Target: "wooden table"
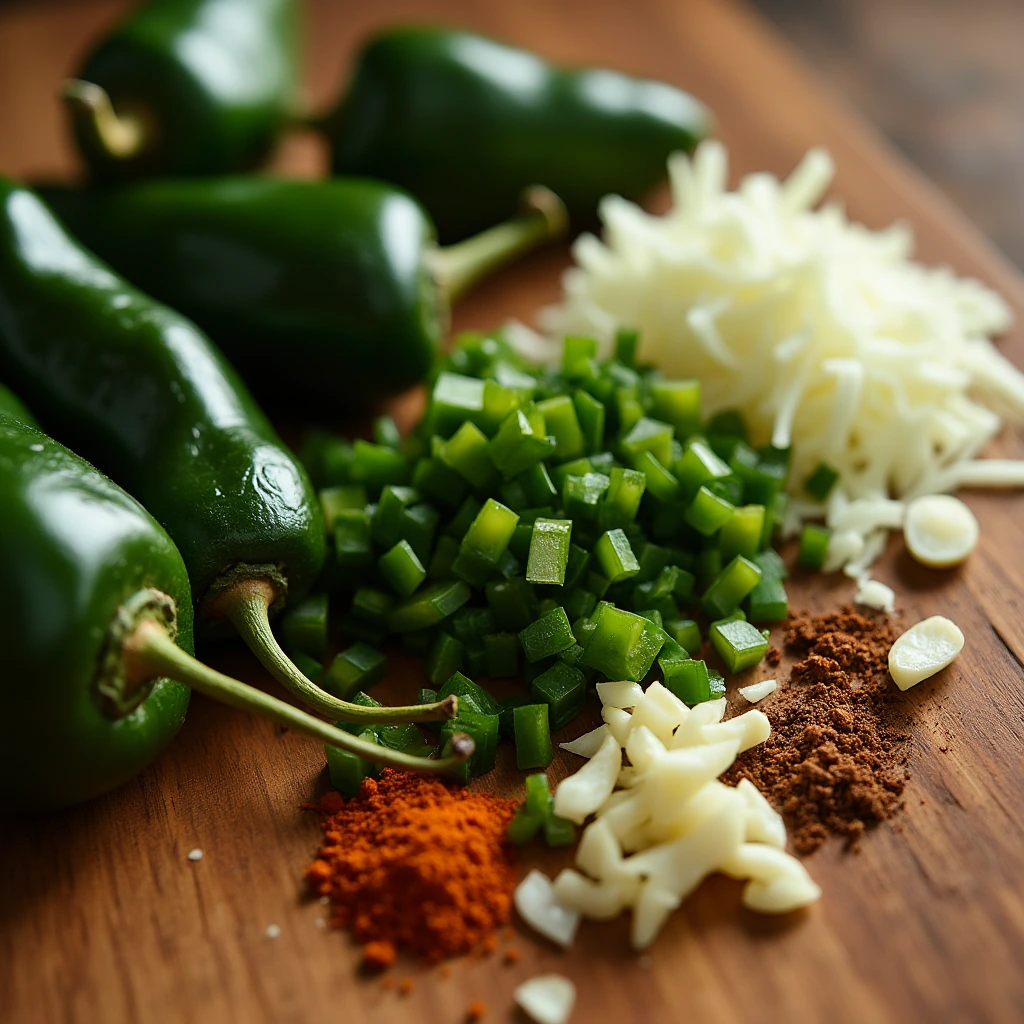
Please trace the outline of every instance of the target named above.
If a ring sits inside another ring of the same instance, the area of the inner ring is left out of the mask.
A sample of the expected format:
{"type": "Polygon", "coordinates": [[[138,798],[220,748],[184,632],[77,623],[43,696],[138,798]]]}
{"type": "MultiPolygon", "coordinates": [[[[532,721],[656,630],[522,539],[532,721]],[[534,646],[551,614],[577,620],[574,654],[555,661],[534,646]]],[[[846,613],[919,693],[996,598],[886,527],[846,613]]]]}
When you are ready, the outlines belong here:
{"type": "MultiPolygon", "coordinates": [[[[459,1021],[474,997],[490,1004],[489,1020],[511,1020],[511,988],[540,969],[563,971],[579,985],[578,1021],[1018,1021],[1024,1018],[1024,820],[1022,711],[1024,498],[978,494],[970,500],[983,525],[982,544],[962,572],[915,572],[895,541],[878,575],[895,586],[908,622],[937,611],[951,615],[967,634],[967,647],[955,668],[907,695],[917,714],[906,814],[869,835],[855,856],[829,844],[807,862],[826,892],[822,903],[796,919],[768,920],[740,911],[738,884],[713,878],[675,915],[648,957],[629,955],[624,924],[586,925],[572,954],[561,954],[523,933],[524,960],[511,968],[491,958],[456,962],[449,977],[403,965],[415,988],[404,998],[358,977],[348,938],[317,926],[324,909],[305,898],[299,879],[318,842],[317,821],[298,807],[325,787],[322,754],[313,743],[196,698],[181,737],[153,768],[122,790],[66,815],[5,823],[0,888],[0,1019],[11,1021],[138,1022],[459,1021]],[[195,846],[206,854],[195,864],[185,856],[195,846]]],[[[716,111],[737,173],[763,168],[785,173],[812,143],[829,146],[841,170],[835,187],[855,216],[876,227],[904,217],[917,227],[922,257],[985,279],[1024,314],[1024,283],[971,227],[812,78],[754,16],[724,0],[562,0],[491,4],[467,0],[382,0],[358,9],[325,0],[312,10],[310,98],[324,102],[339,85],[348,52],[370,26],[399,18],[433,16],[499,34],[562,60],[606,63],[679,83],[704,97],[716,111]]],[[[0,170],[20,174],[67,171],[71,161],[51,95],[74,54],[126,4],[105,1],[9,7],[0,17],[0,170]]],[[[460,309],[457,326],[488,326],[512,313],[528,318],[540,304],[555,299],[566,251],[548,253],[487,287],[460,309]]],[[[825,608],[851,595],[850,582],[831,578],[795,595],[797,602],[825,608]]],[[[293,169],[315,170],[317,154],[298,141],[284,158],[293,169]]],[[[506,763],[482,784],[516,794],[519,778],[506,763]]],[[[217,661],[261,681],[247,657],[228,651],[217,661]]],[[[394,690],[415,685],[415,670],[407,662],[395,672],[394,690]]],[[[1024,331],[1006,339],[1009,354],[1024,364],[1024,331]]],[[[1008,437],[1003,451],[1024,454],[1019,438],[1008,437]]]]}

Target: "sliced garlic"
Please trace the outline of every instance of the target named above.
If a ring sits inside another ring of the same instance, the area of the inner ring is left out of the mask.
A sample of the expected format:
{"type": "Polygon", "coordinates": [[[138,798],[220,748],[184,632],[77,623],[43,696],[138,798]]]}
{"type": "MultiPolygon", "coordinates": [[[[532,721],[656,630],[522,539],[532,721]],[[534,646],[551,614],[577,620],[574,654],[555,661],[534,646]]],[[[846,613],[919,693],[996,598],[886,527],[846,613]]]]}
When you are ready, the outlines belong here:
{"type": "Polygon", "coordinates": [[[548,974],[535,977],[519,985],[514,991],[514,997],[518,1005],[538,1024],[565,1024],[572,1012],[576,996],[575,985],[568,979],[558,974],[548,974]]]}
{"type": "Polygon", "coordinates": [[[908,504],[904,525],[904,535],[908,550],[919,563],[935,568],[945,568],[963,562],[975,547],[979,536],[979,523],[965,503],[950,495],[935,494],[919,497],[908,504]]]}
{"type": "Polygon", "coordinates": [[[622,709],[633,708],[639,703],[645,693],[639,683],[628,681],[613,681],[595,684],[597,693],[603,705],[622,709]]]}
{"type": "Polygon", "coordinates": [[[893,613],[895,605],[895,592],[888,586],[867,576],[858,579],[855,600],[856,604],[882,611],[886,613],[893,613]]]}
{"type": "Polygon", "coordinates": [[[889,652],[889,670],[894,681],[901,690],[905,690],[930,677],[949,665],[961,651],[965,641],[961,630],[949,619],[943,616],[933,616],[912,626],[895,641],[889,652]]]}
{"type": "Polygon", "coordinates": [[[589,758],[594,756],[600,748],[607,736],[611,735],[608,725],[603,725],[578,737],[573,741],[559,743],[560,748],[582,757],[589,758]]]}
{"type": "Polygon", "coordinates": [[[750,703],[756,703],[776,690],[778,686],[777,681],[773,679],[770,679],[738,688],[738,692],[750,703]]]}
{"type": "Polygon", "coordinates": [[[532,869],[514,890],[513,901],[516,909],[522,919],[533,929],[564,948],[569,948],[574,940],[580,918],[579,912],[560,903],[555,895],[552,883],[540,870],[532,869]]]}
{"type": "Polygon", "coordinates": [[[622,765],[622,750],[614,736],[608,735],[602,745],[589,761],[573,775],[564,780],[558,785],[554,799],[554,813],[580,825],[591,814],[596,812],[613,791],[622,765]]]}

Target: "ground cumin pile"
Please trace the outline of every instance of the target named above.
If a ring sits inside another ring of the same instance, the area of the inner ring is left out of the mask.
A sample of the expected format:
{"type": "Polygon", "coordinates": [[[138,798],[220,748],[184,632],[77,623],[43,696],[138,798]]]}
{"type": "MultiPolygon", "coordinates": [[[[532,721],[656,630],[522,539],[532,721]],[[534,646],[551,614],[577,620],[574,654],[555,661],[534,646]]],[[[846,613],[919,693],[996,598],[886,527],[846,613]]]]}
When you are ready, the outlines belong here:
{"type": "Polygon", "coordinates": [[[385,769],[379,780],[365,779],[358,796],[349,800],[334,792],[326,794],[315,808],[320,812],[324,839],[316,860],[307,868],[306,879],[316,894],[332,901],[331,923],[348,929],[364,947],[364,962],[371,967],[389,967],[399,947],[425,961],[432,962],[485,947],[497,927],[508,922],[517,875],[513,855],[505,839],[505,830],[517,807],[516,801],[449,786],[437,779],[385,769]]]}
{"type": "Polygon", "coordinates": [[[819,617],[801,613],[789,621],[784,646],[801,658],[794,666],[788,684],[762,705],[772,724],[772,735],[765,743],[742,754],[725,778],[733,783],[746,776],[783,812],[797,852],[810,853],[831,835],[854,844],[866,828],[890,817],[899,808],[907,777],[905,715],[898,691],[890,684],[887,669],[888,650],[899,633],[884,620],[846,608],[819,617]]]}

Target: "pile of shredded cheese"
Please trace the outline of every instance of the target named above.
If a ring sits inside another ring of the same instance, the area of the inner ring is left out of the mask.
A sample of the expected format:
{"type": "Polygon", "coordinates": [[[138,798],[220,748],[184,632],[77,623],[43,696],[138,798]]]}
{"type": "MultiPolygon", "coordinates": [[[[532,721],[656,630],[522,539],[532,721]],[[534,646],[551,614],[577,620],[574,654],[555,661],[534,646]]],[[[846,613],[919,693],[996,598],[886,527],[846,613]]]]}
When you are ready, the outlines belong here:
{"type": "Polygon", "coordinates": [[[552,882],[538,871],[531,872],[516,890],[515,905],[521,916],[536,929],[563,946],[571,945],[581,916],[604,920],[632,908],[631,940],[635,949],[646,949],[674,909],[713,871],[746,881],[741,899],[747,908],[769,914],[788,913],[816,901],[822,893],[800,862],[785,851],[786,833],[782,818],[748,779],[733,788],[717,780],[741,752],[765,741],[771,733],[768,718],[756,709],[724,721],[725,697],[689,708],[658,681],[643,689],[634,681],[597,684],[605,724],[563,747],[590,760],[558,785],[554,799],[554,813],[579,824],[596,815],[584,831],[576,852],[576,868],[563,870],[552,882]]]}
{"type": "Polygon", "coordinates": [[[1012,317],[1003,299],[980,283],[912,261],[913,233],[903,224],[877,233],[849,220],[837,203],[817,207],[832,179],[834,167],[825,151],[812,150],[785,182],[763,172],[746,177],[735,192],[726,191],[727,157],[721,143],[702,143],[692,161],[679,154],[669,162],[674,206],[665,216],[653,216],[617,196],[602,201],[603,240],[584,234],[573,249],[577,265],[565,273],[563,304],[541,312],[541,327],[555,339],[571,333],[595,335],[607,356],[619,326],[639,330],[641,358],[671,377],[700,379],[705,411],[741,409],[756,443],[792,448],[790,533],[808,519],[823,518],[834,532],[828,567],[860,577],[884,547],[888,530],[902,525],[905,498],[963,487],[1024,485],[1024,462],[976,459],[979,452],[1001,427],[1000,415],[1024,421],[1024,378],[988,340],[1008,328],[1012,317]],[[824,505],[808,500],[801,484],[821,461],[840,471],[840,481],[824,505]]]}

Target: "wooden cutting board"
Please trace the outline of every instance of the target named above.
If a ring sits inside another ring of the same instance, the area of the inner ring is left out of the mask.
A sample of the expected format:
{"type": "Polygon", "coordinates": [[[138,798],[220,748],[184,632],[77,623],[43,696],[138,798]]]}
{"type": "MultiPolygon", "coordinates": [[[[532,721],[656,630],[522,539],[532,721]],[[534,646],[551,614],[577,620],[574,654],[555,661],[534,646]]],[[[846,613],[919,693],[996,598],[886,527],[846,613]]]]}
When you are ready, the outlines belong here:
{"type": "MultiPolygon", "coordinates": [[[[819,906],[790,920],[763,919],[739,909],[739,884],[712,878],[673,918],[647,957],[629,954],[624,923],[585,925],[570,955],[521,933],[522,962],[505,967],[497,957],[457,961],[447,977],[407,963],[395,976],[412,978],[413,990],[403,997],[357,975],[355,951],[345,936],[317,926],[324,909],[304,895],[300,877],[318,842],[317,821],[298,807],[326,788],[319,746],[196,697],[181,737],[153,768],[120,791],[67,814],[4,824],[0,878],[0,1018],[7,1021],[138,1022],[461,1021],[472,998],[486,1000],[489,1020],[514,1020],[510,993],[517,983],[542,970],[566,973],[579,987],[576,1021],[1018,1021],[1024,1018],[1024,794],[1022,790],[1024,681],[1024,497],[977,494],[970,499],[984,529],[980,547],[963,570],[935,574],[913,567],[896,540],[877,574],[896,588],[905,622],[944,612],[961,624],[968,644],[956,667],[906,695],[916,717],[906,814],[866,836],[857,854],[828,845],[807,861],[825,894],[819,906]],[[185,857],[196,846],[206,853],[198,864],[185,857]]],[[[986,280],[1024,314],[1024,283],[971,227],[800,66],[781,41],[748,11],[723,0],[517,0],[383,0],[359,6],[322,0],[311,9],[309,98],[323,104],[339,89],[351,48],[370,27],[398,19],[441,20],[491,32],[564,61],[606,64],[680,84],[704,98],[715,110],[737,174],[761,168],[784,174],[811,145],[827,145],[841,169],[835,187],[854,216],[877,228],[903,217],[917,229],[922,258],[986,280]]],[[[15,5],[0,14],[0,171],[13,174],[66,173],[74,166],[52,94],[87,42],[127,5],[119,0],[15,5]]],[[[459,312],[456,327],[487,326],[554,300],[567,251],[545,253],[480,291],[459,312]]],[[[820,579],[793,593],[794,604],[824,609],[852,596],[848,580],[820,579]]],[[[315,174],[320,155],[306,139],[288,144],[282,166],[315,174]]],[[[480,784],[510,795],[520,794],[520,777],[507,762],[480,784]]],[[[217,651],[217,663],[265,684],[248,655],[217,651]]],[[[396,658],[392,694],[417,686],[416,665],[396,658]]],[[[1024,365],[1024,331],[1017,329],[1004,348],[1024,365]]],[[[1006,453],[1024,454],[1019,437],[1000,443],[1006,453]]]]}

